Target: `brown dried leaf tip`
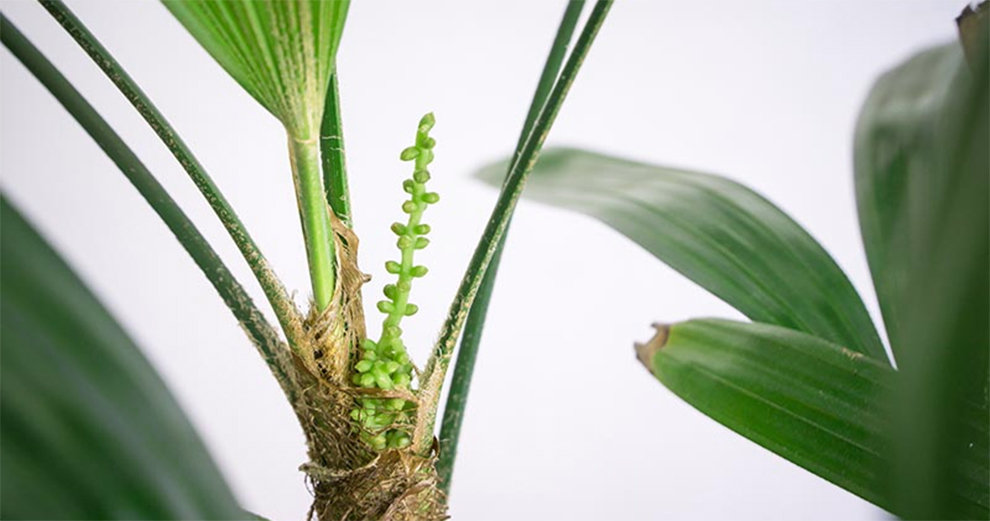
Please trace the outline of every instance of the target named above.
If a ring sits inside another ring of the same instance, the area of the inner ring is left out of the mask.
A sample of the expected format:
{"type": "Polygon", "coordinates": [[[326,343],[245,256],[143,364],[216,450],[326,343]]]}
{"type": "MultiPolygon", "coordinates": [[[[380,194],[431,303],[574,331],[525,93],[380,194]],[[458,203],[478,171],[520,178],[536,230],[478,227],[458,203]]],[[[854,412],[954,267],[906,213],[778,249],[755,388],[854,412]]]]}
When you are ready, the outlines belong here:
{"type": "Polygon", "coordinates": [[[666,345],[669,336],[670,324],[655,323],[651,325],[656,331],[653,337],[645,344],[639,343],[634,344],[638,360],[652,373],[653,371],[653,359],[655,354],[666,345]]]}

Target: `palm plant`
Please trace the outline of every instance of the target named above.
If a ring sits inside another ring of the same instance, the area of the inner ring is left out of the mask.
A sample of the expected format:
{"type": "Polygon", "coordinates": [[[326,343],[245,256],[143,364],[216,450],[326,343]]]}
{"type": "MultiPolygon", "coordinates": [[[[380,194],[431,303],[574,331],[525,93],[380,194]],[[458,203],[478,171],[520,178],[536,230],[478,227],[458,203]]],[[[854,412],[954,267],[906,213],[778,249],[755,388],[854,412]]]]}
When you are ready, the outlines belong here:
{"type": "MultiPolygon", "coordinates": [[[[408,217],[392,226],[401,256],[384,267],[395,279],[377,306],[385,317],[377,340],[367,334],[349,193],[334,61],[349,4],[342,1],[165,1],[165,5],[230,75],[285,127],[312,289],[310,308],[302,313],[219,189],[156,107],[77,17],[58,0],[42,3],[152,127],[199,189],[249,265],[279,323],[271,325],[197,229],[113,129],[5,17],[0,32],[4,44],[46,86],[120,168],[199,266],[250,338],[288,399],[307,439],[309,461],[301,467],[315,494],[310,515],[322,519],[434,519],[444,517],[462,419],[481,333],[509,223],[525,183],[528,196],[600,218],[745,314],[753,323],[701,320],[658,326],[656,338],[636,348],[641,360],[665,386],[713,418],[810,471],[896,514],[912,517],[987,517],[987,334],[987,170],[987,105],[986,34],[976,25],[970,71],[956,45],[923,53],[882,78],[864,109],[857,134],[857,186],[864,237],[898,369],[894,369],[857,293],[825,250],[783,212],[747,188],[717,177],[657,167],[572,149],[540,149],[612,3],[599,0],[577,32],[584,1],[569,2],[511,159],[483,169],[480,176],[502,190],[428,361],[418,370],[403,343],[402,318],[416,314],[411,285],[428,271],[413,259],[429,243],[424,211],[440,197],[427,189],[434,151],[433,114],[424,115],[401,159],[413,163],[402,210],[408,217]],[[441,392],[457,344],[458,353],[438,433],[441,392]]],[[[25,220],[4,200],[2,331],[7,363],[3,365],[3,480],[17,485],[18,497],[4,497],[3,517],[237,518],[245,515],[173,399],[128,336],[25,220]],[[61,491],[50,501],[44,490],[61,491]]]]}

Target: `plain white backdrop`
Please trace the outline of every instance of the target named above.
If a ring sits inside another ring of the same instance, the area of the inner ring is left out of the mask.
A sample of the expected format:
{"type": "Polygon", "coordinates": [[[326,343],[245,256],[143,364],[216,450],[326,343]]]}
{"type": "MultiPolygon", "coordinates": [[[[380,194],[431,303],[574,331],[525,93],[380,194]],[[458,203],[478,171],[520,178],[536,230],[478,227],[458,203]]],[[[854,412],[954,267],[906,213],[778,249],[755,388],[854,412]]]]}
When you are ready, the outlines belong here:
{"type": "MultiPolygon", "coordinates": [[[[632,343],[650,337],[649,323],[702,316],[741,317],[607,227],[580,216],[523,201],[514,222],[491,307],[462,437],[451,502],[455,520],[535,519],[883,519],[887,514],[721,427],[666,391],[635,361],[632,343]]],[[[832,252],[881,323],[858,233],[851,178],[851,136],[858,109],[876,75],[925,46],[955,38],[954,18],[964,1],[930,2],[616,2],[549,138],[549,143],[585,146],[650,162],[721,173],[755,188],[792,215],[832,252]]],[[[7,51],[2,51],[1,187],[68,259],[136,340],[183,404],[244,506],[273,520],[301,519],[310,499],[297,465],[305,461],[303,438],[290,409],[263,364],[203,276],[120,173],[75,123],[7,51]]],[[[388,225],[401,216],[401,180],[410,173],[397,154],[411,142],[419,116],[432,110],[437,118],[433,187],[443,198],[424,218],[433,226],[432,243],[419,257],[432,271],[413,290],[421,312],[403,325],[417,360],[423,362],[497,195],[469,178],[475,167],[511,152],[563,7],[563,1],[354,2],[338,57],[348,163],[362,268],[376,277],[365,289],[372,335],[381,323],[372,306],[387,279],[382,264],[397,255],[388,225]]],[[[283,130],[231,80],[156,1],[70,1],[71,6],[153,99],[206,166],[300,302],[308,297],[308,282],[283,130]]],[[[175,161],[101,73],[35,2],[4,0],[2,10],[49,56],[126,139],[201,228],[267,313],[261,294],[227,236],[175,161]]]]}

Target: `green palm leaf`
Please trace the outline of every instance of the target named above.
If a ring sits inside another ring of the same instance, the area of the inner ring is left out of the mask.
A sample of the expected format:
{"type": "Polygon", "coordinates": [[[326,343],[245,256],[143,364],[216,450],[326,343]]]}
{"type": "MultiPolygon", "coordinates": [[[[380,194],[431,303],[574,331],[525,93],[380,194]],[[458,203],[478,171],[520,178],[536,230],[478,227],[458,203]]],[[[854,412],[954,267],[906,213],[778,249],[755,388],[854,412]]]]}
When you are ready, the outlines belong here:
{"type": "MultiPolygon", "coordinates": [[[[886,362],[887,357],[871,320],[857,292],[830,256],[807,232],[773,204],[742,185],[721,177],[644,164],[576,149],[557,148],[545,151],[534,169],[524,195],[538,201],[585,213],[602,221],[633,240],[684,275],[732,305],[754,321],[786,327],[824,338],[886,362]]],[[[505,161],[484,168],[476,175],[497,187],[504,176],[505,161]]]]}
{"type": "Polygon", "coordinates": [[[254,0],[164,0],[164,4],[198,41],[241,86],[284,124],[291,135],[298,138],[315,139],[318,135],[328,83],[349,5],[347,0],[292,0],[276,1],[254,0]]]}
{"type": "Polygon", "coordinates": [[[4,198],[0,196],[0,219],[3,229],[0,239],[0,342],[3,346],[3,363],[0,367],[0,428],[3,456],[0,460],[0,476],[5,486],[0,516],[8,519],[235,519],[244,517],[208,452],[159,377],[128,336],[62,260],[4,198]]]}
{"type": "MultiPolygon", "coordinates": [[[[710,417],[764,447],[835,484],[899,515],[910,515],[895,489],[888,463],[891,450],[903,441],[903,433],[893,427],[888,398],[905,377],[886,365],[835,344],[793,330],[762,324],[748,324],[722,320],[694,320],[669,326],[659,326],[657,336],[647,344],[636,346],[641,360],[666,387],[710,417]]],[[[946,482],[940,485],[955,502],[951,517],[987,519],[986,455],[987,423],[972,423],[968,430],[985,441],[951,465],[943,465],[946,482]]],[[[961,403],[954,409],[968,419],[980,408],[972,403],[961,403]]],[[[911,493],[927,493],[912,488],[911,493]]]]}
{"type": "Polygon", "coordinates": [[[647,344],[636,346],[640,359],[665,386],[702,412],[753,441],[804,468],[882,507],[889,508],[881,462],[889,446],[884,396],[893,384],[895,372],[890,366],[830,342],[790,329],[762,324],[749,324],[723,320],[693,320],[671,326],[660,326],[656,337],[647,344]]]}
{"type": "Polygon", "coordinates": [[[858,121],[855,152],[857,195],[864,242],[903,383],[889,398],[897,404],[897,428],[902,434],[892,455],[898,511],[910,518],[990,518],[990,455],[988,389],[990,342],[987,319],[990,314],[990,163],[986,147],[990,139],[990,72],[987,49],[986,13],[969,67],[958,44],[922,52],[881,77],[872,90],[858,121]]]}

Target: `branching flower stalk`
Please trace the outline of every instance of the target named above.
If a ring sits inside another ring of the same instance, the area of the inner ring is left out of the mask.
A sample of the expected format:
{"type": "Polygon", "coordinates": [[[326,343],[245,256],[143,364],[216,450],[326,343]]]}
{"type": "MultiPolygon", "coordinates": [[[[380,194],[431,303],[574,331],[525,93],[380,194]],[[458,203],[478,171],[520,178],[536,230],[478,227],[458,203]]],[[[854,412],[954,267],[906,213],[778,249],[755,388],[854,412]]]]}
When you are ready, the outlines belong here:
{"type": "MultiPolygon", "coordinates": [[[[409,301],[413,279],[425,276],[428,270],[424,265],[414,265],[414,252],[428,246],[429,225],[421,222],[423,214],[428,205],[438,202],[439,194],[426,191],[426,182],[431,178],[427,167],[432,161],[435,142],[428,134],[436,121],[431,113],[422,118],[417,129],[416,144],[401,151],[400,160],[416,162],[413,176],[403,182],[403,189],[411,196],[401,207],[408,216],[406,224],[395,222],[390,229],[398,236],[397,245],[401,253],[400,262],[388,261],[385,266],[388,272],[397,276],[397,282],[384,287],[385,300],[377,302],[378,309],[386,315],[379,340],[364,339],[360,360],[356,364],[352,382],[364,388],[409,390],[412,382],[413,367],[401,337],[401,322],[404,317],[415,315],[419,307],[409,301]]],[[[351,417],[360,423],[363,437],[374,449],[404,448],[412,442],[408,428],[415,404],[401,398],[366,398],[361,401],[361,408],[352,411],[351,417]]]]}

